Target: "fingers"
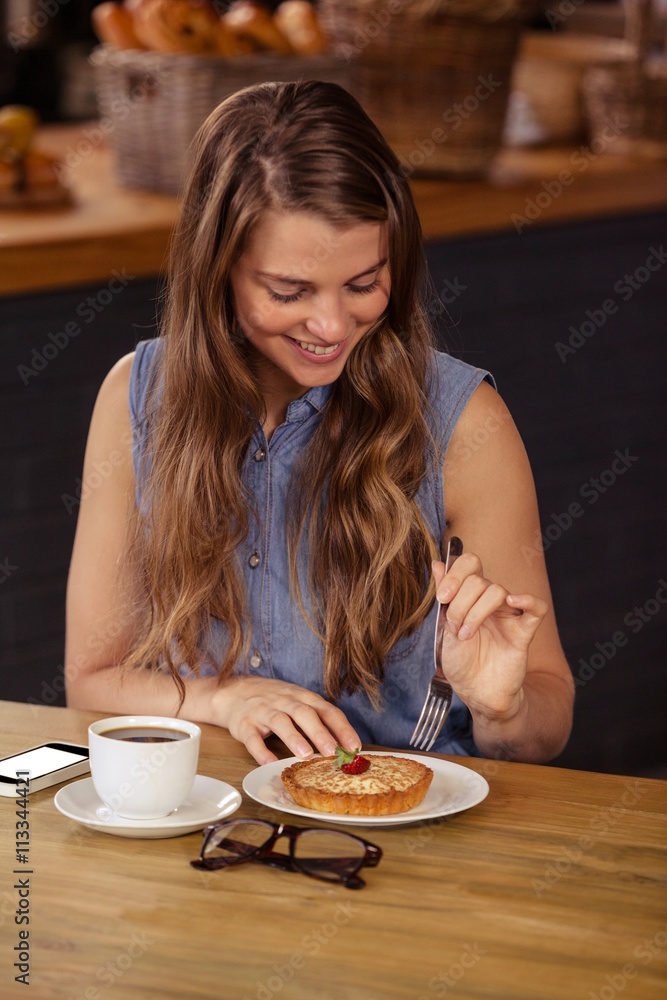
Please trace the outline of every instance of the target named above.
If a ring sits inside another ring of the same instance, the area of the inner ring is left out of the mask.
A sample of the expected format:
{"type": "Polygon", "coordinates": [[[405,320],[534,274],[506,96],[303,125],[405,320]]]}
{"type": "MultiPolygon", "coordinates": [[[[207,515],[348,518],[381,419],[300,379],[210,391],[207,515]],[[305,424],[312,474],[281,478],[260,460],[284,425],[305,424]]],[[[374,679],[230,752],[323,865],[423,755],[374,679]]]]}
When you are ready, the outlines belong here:
{"type": "Polygon", "coordinates": [[[519,623],[524,629],[534,631],[546,615],[548,611],[548,606],[546,602],[540,598],[533,595],[527,594],[516,595],[512,594],[508,594],[507,599],[507,604],[512,608],[522,612],[519,623]]]}
{"type": "MultiPolygon", "coordinates": [[[[259,765],[263,765],[274,762],[279,759],[267,747],[258,731],[254,731],[243,740],[247,750],[259,765]]],[[[266,732],[265,736],[270,735],[266,732]]]]}
{"type": "Polygon", "coordinates": [[[296,700],[291,704],[282,705],[280,710],[273,711],[268,715],[267,724],[271,732],[278,736],[293,754],[303,759],[310,757],[315,751],[325,756],[333,755],[338,740],[324,723],[319,713],[314,708],[296,700]]]}
{"type": "Polygon", "coordinates": [[[337,744],[351,750],[361,747],[361,740],[342,712],[324,699],[295,685],[285,685],[286,690],[293,689],[288,694],[272,692],[248,699],[230,731],[241,741],[259,764],[271,763],[278,758],[266,747],[264,740],[271,734],[275,734],[295,756],[305,760],[316,752],[326,756],[333,755],[337,744]]]}
{"type": "MultiPolygon", "coordinates": [[[[447,613],[447,633],[463,640],[471,638],[485,621],[505,606],[507,591],[501,585],[492,583],[482,577],[474,576],[466,579],[459,589],[455,598],[450,602],[447,613]]],[[[520,610],[514,611],[508,609],[508,614],[520,614],[520,610]]]]}
{"type": "Polygon", "coordinates": [[[463,553],[445,576],[443,562],[433,562],[433,571],[437,598],[440,603],[447,604],[447,633],[462,640],[468,639],[474,635],[485,621],[493,616],[497,622],[502,618],[514,619],[513,627],[525,637],[531,638],[548,610],[547,604],[541,599],[530,594],[510,595],[502,585],[492,582],[483,576],[481,561],[472,553],[463,553]]]}
{"type": "Polygon", "coordinates": [[[436,595],[439,602],[445,604],[450,602],[456,594],[463,583],[463,581],[472,575],[482,575],[482,566],[480,558],[472,553],[464,553],[456,558],[449,571],[445,576],[444,571],[445,567],[443,562],[437,561],[432,564],[436,588],[436,595]]]}

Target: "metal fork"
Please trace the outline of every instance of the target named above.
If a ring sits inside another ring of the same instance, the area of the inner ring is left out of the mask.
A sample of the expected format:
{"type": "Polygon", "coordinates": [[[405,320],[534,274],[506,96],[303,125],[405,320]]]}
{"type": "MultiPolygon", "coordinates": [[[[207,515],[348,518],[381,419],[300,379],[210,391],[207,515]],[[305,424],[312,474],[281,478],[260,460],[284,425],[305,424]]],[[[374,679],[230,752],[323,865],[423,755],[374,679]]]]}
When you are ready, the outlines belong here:
{"type": "MultiPolygon", "coordinates": [[[[435,673],[431,681],[422,711],[409,743],[417,749],[426,751],[430,750],[442,730],[450,708],[453,694],[452,689],[445,676],[442,666],[442,643],[446,622],[447,604],[440,604],[436,620],[434,648],[435,673]]],[[[448,572],[453,562],[463,552],[463,546],[459,537],[452,537],[448,543],[445,561],[445,574],[448,572]]]]}

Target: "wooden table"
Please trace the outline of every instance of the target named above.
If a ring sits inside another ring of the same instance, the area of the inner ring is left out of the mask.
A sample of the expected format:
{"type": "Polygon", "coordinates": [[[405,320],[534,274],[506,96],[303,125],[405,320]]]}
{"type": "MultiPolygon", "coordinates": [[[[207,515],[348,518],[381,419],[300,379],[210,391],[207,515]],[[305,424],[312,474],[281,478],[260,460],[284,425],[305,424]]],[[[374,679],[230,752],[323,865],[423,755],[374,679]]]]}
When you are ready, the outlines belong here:
{"type": "MultiPolygon", "coordinates": [[[[73,194],[72,206],[48,211],[0,211],[0,296],[107,281],[113,270],[124,267],[129,275],[150,276],[163,272],[167,245],[180,206],[176,197],[123,188],[117,182],[111,152],[100,129],[92,122],[74,126],[50,126],[40,131],[36,146],[60,157],[65,165],[64,174],[73,194]]],[[[480,180],[411,180],[426,239],[439,240],[490,232],[524,232],[538,226],[661,209],[667,207],[667,163],[643,158],[613,155],[585,145],[574,147],[560,147],[505,149],[500,152],[488,177],[480,180]]]]}
{"type": "MultiPolygon", "coordinates": [[[[358,892],[252,864],[232,872],[198,873],[187,862],[198,855],[201,833],[165,840],[130,840],[91,831],[62,816],[53,805],[54,788],[30,794],[30,991],[13,981],[13,949],[20,929],[13,922],[18,899],[15,851],[13,800],[2,799],[0,995],[77,1000],[188,1000],[193,997],[220,1000],[376,1000],[437,998],[513,1000],[614,1000],[663,1000],[667,983],[667,783],[520,764],[456,758],[488,778],[491,793],[481,805],[443,820],[400,827],[351,828],[384,848],[380,867],[368,871],[367,886],[358,892]]],[[[87,727],[99,714],[0,701],[0,752],[3,756],[49,738],[87,743],[87,727]]],[[[225,731],[204,726],[199,771],[238,786],[254,761],[225,731]]],[[[244,797],[238,816],[267,815],[267,810],[244,797]]]]}

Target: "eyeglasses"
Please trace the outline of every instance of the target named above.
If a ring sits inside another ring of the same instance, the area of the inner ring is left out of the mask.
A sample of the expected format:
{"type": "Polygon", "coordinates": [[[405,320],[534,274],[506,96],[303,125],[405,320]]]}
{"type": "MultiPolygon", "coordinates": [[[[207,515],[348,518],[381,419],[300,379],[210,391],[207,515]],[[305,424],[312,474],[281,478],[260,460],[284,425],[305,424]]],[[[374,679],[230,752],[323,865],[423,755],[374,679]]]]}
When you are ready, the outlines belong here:
{"type": "Polygon", "coordinates": [[[358,889],[366,884],[357,873],[363,867],[377,867],[382,855],[382,849],[363,839],[347,833],[323,828],[303,828],[253,819],[237,819],[211,825],[205,829],[200,858],[189,863],[197,869],[210,871],[256,861],[286,871],[296,871],[323,881],[342,883],[346,888],[358,889]],[[276,841],[283,836],[289,837],[289,855],[272,850],[276,841]]]}

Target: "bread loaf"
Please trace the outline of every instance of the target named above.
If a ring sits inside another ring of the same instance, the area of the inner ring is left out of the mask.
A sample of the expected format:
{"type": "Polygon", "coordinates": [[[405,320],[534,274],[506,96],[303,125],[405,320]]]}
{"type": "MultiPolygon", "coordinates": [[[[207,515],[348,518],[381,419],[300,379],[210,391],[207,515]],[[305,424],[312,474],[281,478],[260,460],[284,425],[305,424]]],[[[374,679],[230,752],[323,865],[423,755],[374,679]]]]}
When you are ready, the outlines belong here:
{"type": "Polygon", "coordinates": [[[212,54],[218,52],[219,40],[219,18],[213,5],[209,0],[139,0],[130,7],[134,21],[135,32],[140,41],[146,48],[159,52],[167,53],[212,54]]]}
{"type": "Polygon", "coordinates": [[[93,8],[91,15],[92,26],[101,42],[112,45],[120,49],[141,49],[146,48],[140,41],[136,33],[133,14],[128,7],[118,3],[110,2],[105,2],[93,8]]]}
{"type": "Polygon", "coordinates": [[[293,50],[291,44],[277,25],[268,9],[250,0],[239,0],[222,17],[224,25],[240,38],[250,42],[254,46],[256,51],[269,51],[284,54],[290,54],[293,50]]]}
{"type": "Polygon", "coordinates": [[[295,52],[306,55],[313,55],[325,52],[329,46],[328,41],[319,23],[313,5],[306,0],[283,0],[274,14],[274,21],[289,41],[295,52]]]}

